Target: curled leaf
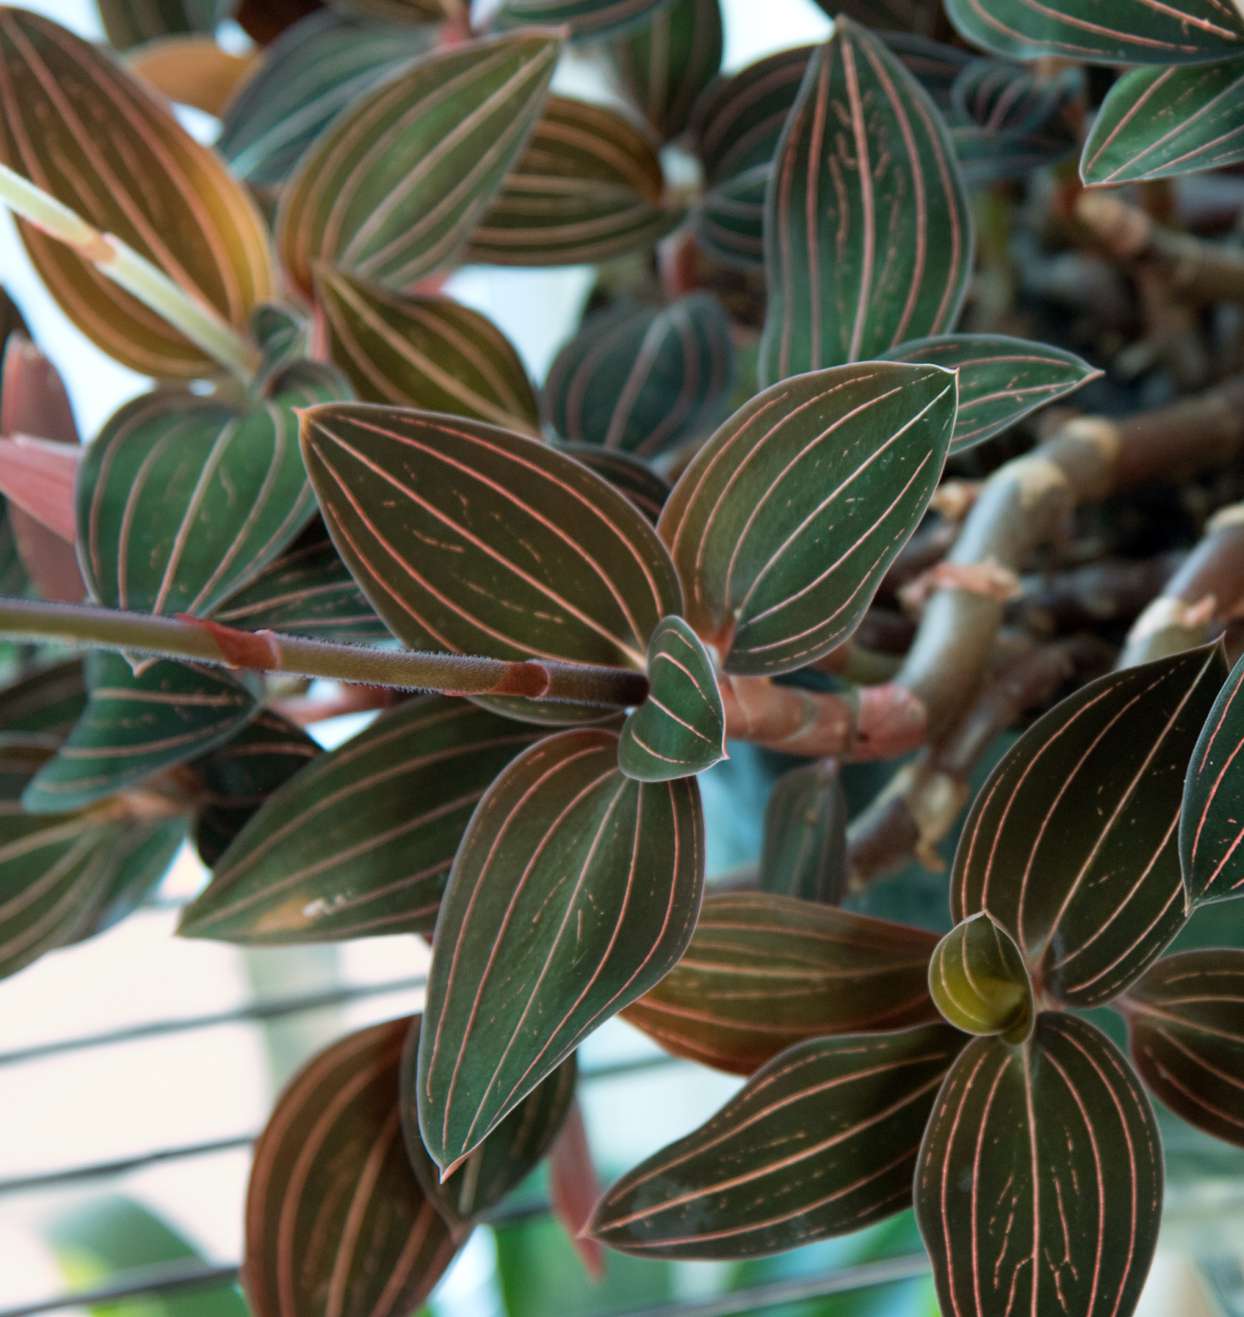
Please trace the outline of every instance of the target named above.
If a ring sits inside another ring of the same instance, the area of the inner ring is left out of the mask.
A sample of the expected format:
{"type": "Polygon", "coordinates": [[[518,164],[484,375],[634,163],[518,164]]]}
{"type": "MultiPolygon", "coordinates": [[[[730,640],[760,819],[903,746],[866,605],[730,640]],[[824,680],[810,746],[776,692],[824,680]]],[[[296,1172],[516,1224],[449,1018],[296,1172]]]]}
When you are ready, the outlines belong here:
{"type": "Polygon", "coordinates": [[[960,923],[937,944],[929,964],[930,994],[944,1018],[957,1028],[975,1035],[1002,1035],[1008,1043],[1024,1042],[1031,1033],[1035,1017],[1032,985],[1022,955],[1011,936],[985,911],[960,923]]]}

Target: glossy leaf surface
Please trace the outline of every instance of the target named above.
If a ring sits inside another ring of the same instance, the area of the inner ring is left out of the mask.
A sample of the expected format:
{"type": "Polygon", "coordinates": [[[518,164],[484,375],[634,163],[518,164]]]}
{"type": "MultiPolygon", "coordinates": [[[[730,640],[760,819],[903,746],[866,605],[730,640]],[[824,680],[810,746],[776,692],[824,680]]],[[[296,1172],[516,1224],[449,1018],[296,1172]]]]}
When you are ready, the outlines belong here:
{"type": "Polygon", "coordinates": [[[574,36],[583,38],[607,35],[643,21],[661,10],[671,0],[502,0],[496,20],[500,27],[520,27],[528,25],[567,26],[574,36]]]}
{"type": "Polygon", "coordinates": [[[667,502],[658,527],[686,584],[689,599],[683,614],[701,637],[718,647],[728,672],[772,675],[806,666],[849,635],[868,606],[887,568],[922,516],[942,471],[956,416],[956,377],[936,367],[870,363],[811,373],[776,385],[748,402],[696,453],[667,502]]]}
{"type": "Polygon", "coordinates": [[[759,870],[759,885],[768,892],[836,906],[845,894],[848,874],[846,849],[848,809],[836,760],[818,760],[786,772],[776,781],[765,811],[763,847],[759,870]]]}
{"type": "Polygon", "coordinates": [[[1023,957],[1011,936],[987,913],[982,912],[960,923],[940,940],[929,963],[929,985],[933,1000],[946,1021],[966,1033],[985,1036],[1002,1035],[1008,1043],[1022,1043],[1030,1035],[1035,1018],[1033,989],[1023,957]]]}
{"type": "Polygon", "coordinates": [[[538,738],[538,730],[496,716],[463,701],[425,695],[383,714],[357,736],[315,760],[262,806],[217,864],[212,885],[182,914],[181,934],[254,944],[327,941],[376,934],[431,931],[452,860],[476,803],[503,767],[538,738]]]}
{"type": "Polygon", "coordinates": [[[766,383],[829,365],[875,357],[905,340],[946,332],[953,327],[967,289],[973,254],[972,219],[947,129],[925,91],[881,40],[843,19],[836,25],[834,37],[815,52],[779,143],[766,203],[765,260],[769,290],[759,372],[766,383]]]}
{"type": "Polygon", "coordinates": [[[594,1029],[658,983],[685,951],[699,912],[704,873],[703,821],[697,785],[690,780],[648,785],[624,777],[617,768],[617,736],[589,728],[550,736],[513,761],[482,799],[458,851],[437,924],[418,1068],[418,1113],[425,1146],[439,1166],[449,1168],[470,1151],[594,1029]]]}
{"type": "Polygon", "coordinates": [[[1090,1006],[1109,1000],[1136,979],[1184,925],[1187,906],[1176,839],[1182,781],[1196,741],[1224,677],[1222,653],[1216,646],[1103,676],[1066,699],[1032,726],[997,765],[970,811],[954,861],[950,905],[956,922],[986,909],[1015,940],[1046,991],[1073,1005],[1090,1006]]]}
{"type": "Polygon", "coordinates": [[[525,433],[539,433],[539,406],[526,371],[514,347],[485,316],[448,298],[398,294],[371,282],[324,270],[317,282],[329,356],[346,374],[361,401],[386,403],[478,419],[525,433]]]}
{"type": "Polygon", "coordinates": [[[1219,693],[1201,731],[1188,766],[1179,831],[1179,849],[1185,883],[1193,902],[1221,899],[1244,893],[1244,817],[1240,803],[1244,795],[1244,684],[1244,658],[1238,662],[1219,693]]]}
{"type": "Polygon", "coordinates": [[[952,453],[963,451],[996,436],[1043,407],[1067,397],[1102,374],[1077,356],[1049,345],[997,335],[956,334],[905,343],[885,354],[885,359],[911,363],[924,362],[959,371],[959,407],[951,449],[952,453]]]}
{"type": "Polygon", "coordinates": [[[626,498],[572,459],[531,439],[479,423],[434,414],[359,405],[316,407],[305,415],[303,440],[310,477],[337,547],[376,609],[406,646],[513,658],[537,656],[641,667],[648,638],[662,617],[681,611],[681,590],[671,562],[649,523],[626,498]]]}
{"type": "Polygon", "coordinates": [[[729,1259],[767,1254],[857,1229],[897,1212],[910,1202],[912,1175],[925,1123],[943,1078],[962,1045],[962,1036],[942,1025],[935,1025],[890,1035],[811,1040],[784,1051],[750,1079],[740,1093],[699,1129],[654,1155],[610,1188],[595,1211],[591,1232],[611,1247],[643,1256],[729,1259]]]}
{"type": "Polygon", "coordinates": [[[1151,1091],[1188,1123],[1228,1142],[1244,1147],[1244,1108],[1239,1100],[1244,1081],[1244,950],[1217,949],[1181,953],[1163,958],[1129,991],[1125,1004],[1130,1030],[1130,1048],[1137,1068],[1151,1091]]]}
{"type": "Polygon", "coordinates": [[[341,1314],[366,1314],[370,1317],[404,1317],[418,1309],[448,1266],[460,1240],[422,1190],[409,1163],[402,1134],[399,1089],[401,1052],[409,1021],[398,1020],[354,1033],[323,1051],[288,1084],[255,1148],[246,1204],[244,1284],[255,1317],[337,1317],[341,1314]]]}
{"type": "Polygon", "coordinates": [[[309,297],[314,265],[317,261],[402,289],[453,259],[523,146],[543,104],[560,44],[553,36],[531,33],[469,43],[422,57],[410,69],[354,101],[303,157],[283,196],[277,224],[278,245],[289,277],[309,297]]]}
{"type": "Polygon", "coordinates": [[[938,939],[930,933],[828,906],[759,892],[709,894],[686,956],[662,982],[626,1012],[626,1018],[672,1052],[732,1072],[749,1074],[795,1042],[820,1036],[890,1031],[936,1020],[937,1013],[928,991],[928,961],[938,939]]]}
{"type": "Polygon", "coordinates": [[[1085,145],[1081,168],[1082,178],[1090,185],[1107,185],[1150,180],[1227,167],[1244,160],[1244,52],[1240,58],[1206,66],[1141,69],[1124,74],[1108,94],[1085,145]]]}
{"type": "MultiPolygon", "coordinates": [[[[22,9],[5,7],[0,14],[0,160],[76,211],[102,231],[119,237],[241,330],[253,308],[271,293],[273,278],[267,236],[254,203],[213,152],[196,142],[179,126],[170,109],[102,52],[56,24],[22,9]]],[[[219,364],[68,247],[22,223],[22,237],[46,288],[80,329],[105,351],[142,374],[178,378],[218,374],[219,364]]]]}
{"type": "Polygon", "coordinates": [[[643,782],[668,781],[701,773],[727,757],[725,741],[725,714],[713,661],[701,641],[680,617],[664,618],[649,642],[647,671],[651,690],[643,704],[628,716],[620,738],[619,765],[627,776],[643,782]]]}
{"type": "Polygon", "coordinates": [[[1244,45],[1244,16],[1231,0],[1182,0],[1177,4],[1156,3],[1152,0],[1100,0],[1088,11],[1081,0],[946,0],[947,12],[961,34],[972,43],[1006,57],[1024,59],[1052,56],[1092,63],[1131,64],[1166,64],[1221,60],[1239,52],[1244,45]]]}
{"type": "Polygon", "coordinates": [[[718,420],[731,386],[733,350],[728,319],[716,297],[700,292],[661,308],[618,308],[590,317],[552,362],[544,389],[546,412],[556,432],[568,440],[636,453],[643,458],[655,458],[718,420]]]}
{"type": "Polygon", "coordinates": [[[1016,1049],[994,1038],[974,1040],[958,1057],[937,1101],[921,1151],[915,1184],[917,1218],[934,1266],[942,1312],[987,1317],[1008,1310],[1046,1317],[1074,1312],[1078,1317],[1109,1317],[1133,1312],[1153,1256],[1161,1210],[1163,1173],[1159,1134],[1150,1105],[1130,1067],[1111,1042],[1091,1024],[1066,1014],[1042,1014],[1031,1042],[1016,1049]]]}

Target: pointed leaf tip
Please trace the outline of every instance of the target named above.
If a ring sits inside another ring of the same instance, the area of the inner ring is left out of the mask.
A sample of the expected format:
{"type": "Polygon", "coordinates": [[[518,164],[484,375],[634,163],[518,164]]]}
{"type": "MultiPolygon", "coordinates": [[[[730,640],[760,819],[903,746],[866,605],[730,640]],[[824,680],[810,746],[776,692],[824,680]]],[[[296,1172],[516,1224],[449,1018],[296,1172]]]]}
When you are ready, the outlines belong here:
{"type": "Polygon", "coordinates": [[[1033,988],[1021,952],[1009,934],[986,912],[981,912],[958,924],[936,945],[929,966],[929,988],[934,1001],[947,1022],[967,1033],[979,1035],[1002,1035],[1009,1043],[1021,1043],[1029,1037],[1035,1020],[1033,988]]]}

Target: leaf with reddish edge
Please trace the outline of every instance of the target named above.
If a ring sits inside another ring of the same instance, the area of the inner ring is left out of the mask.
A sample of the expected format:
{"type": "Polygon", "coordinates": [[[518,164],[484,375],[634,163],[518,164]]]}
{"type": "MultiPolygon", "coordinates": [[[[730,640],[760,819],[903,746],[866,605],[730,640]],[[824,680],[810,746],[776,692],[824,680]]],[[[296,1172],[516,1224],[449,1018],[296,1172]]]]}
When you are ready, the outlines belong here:
{"type": "Polygon", "coordinates": [[[777,384],[748,402],[702,447],[680,477],[657,526],[676,563],[689,595],[682,613],[699,635],[722,653],[725,671],[742,675],[771,675],[804,667],[836,647],[857,626],[889,566],[922,517],[941,474],[957,412],[957,378],[939,367],[867,363],[807,374],[777,384]]]}
{"type": "Polygon", "coordinates": [[[562,443],[559,450],[576,459],[600,476],[621,493],[655,526],[672,487],[640,459],[614,450],[605,450],[593,444],[562,443]]]}
{"type": "Polygon", "coordinates": [[[1016,1048],[995,1037],[972,1041],[955,1062],[938,1097],[921,1150],[915,1181],[916,1218],[933,1262],[942,1312],[963,1317],[991,1317],[1005,1311],[1048,1317],[1122,1317],[1133,1312],[1153,1257],[1161,1212],[1163,1171],[1159,1131],[1149,1102],[1126,1060],[1103,1034],[1083,1020],[1062,1013],[1040,1015],[1031,1041],[1016,1048]]]}
{"type": "Polygon", "coordinates": [[[929,964],[929,985],[933,1000],[947,1022],[967,1033],[987,1036],[1000,1035],[1009,1043],[1023,1043],[1031,1034],[1035,1019],[1034,992],[1022,954],[1009,934],[986,911],[968,918],[945,935],[935,948],[929,964]]]}
{"type": "Polygon", "coordinates": [[[704,876],[703,818],[695,779],[649,785],[627,779],[617,768],[618,739],[614,733],[593,729],[562,732],[537,743],[506,768],[480,802],[456,856],[436,927],[418,1067],[419,1118],[424,1144],[438,1165],[450,1172],[595,1028],[653,987],[673,968],[688,945],[699,912],[704,876]]]}
{"type": "Polygon", "coordinates": [[[416,1070],[421,1021],[417,1016],[411,1022],[403,1052],[401,1075],[402,1127],[411,1164],[424,1191],[452,1228],[468,1227],[501,1202],[536,1168],[560,1134],[573,1100],[577,1078],[576,1057],[572,1054],[516,1107],[471,1154],[452,1177],[442,1182],[438,1168],[425,1151],[418,1127],[416,1070]]]}
{"type": "Polygon", "coordinates": [[[944,333],[953,327],[967,290],[973,255],[972,216],[948,132],[928,94],[882,41],[847,20],[838,20],[833,38],[815,51],[778,145],[766,203],[765,252],[768,298],[759,369],[763,384],[842,362],[872,358],[909,339],[944,333]]]}
{"type": "Polygon", "coordinates": [[[1088,186],[1108,186],[1177,176],[1231,166],[1244,161],[1244,56],[1205,66],[1140,69],[1123,74],[1106,97],[1086,143],[1081,164],[1081,177],[1088,186]]]}
{"type": "Polygon", "coordinates": [[[329,941],[400,932],[427,934],[433,928],[447,874],[473,810],[488,786],[511,759],[538,739],[540,730],[510,722],[462,700],[423,695],[384,713],[356,736],[318,758],[267,799],[216,864],[213,882],[182,914],[180,934],[257,945],[329,941]]]}
{"type": "Polygon", "coordinates": [[[1087,12],[1082,0],[946,0],[947,13],[962,36],[972,43],[1001,56],[1016,59],[1056,57],[1097,64],[1169,64],[1207,62],[1225,59],[1244,50],[1244,12],[1231,0],[1100,0],[1087,12]]]}
{"type": "Polygon", "coordinates": [[[313,269],[317,261],[398,288],[409,288],[423,276],[452,263],[524,145],[542,107],[561,43],[556,36],[545,31],[469,42],[421,57],[407,70],[355,101],[303,157],[281,197],[276,242],[292,283],[309,298],[313,292],[313,269]]]}
{"type": "Polygon", "coordinates": [[[309,473],[334,542],[362,588],[397,637],[409,647],[508,658],[541,657],[642,668],[648,639],[662,617],[682,610],[681,588],[668,554],[645,518],[625,497],[573,459],[531,438],[473,421],[395,408],[348,404],[314,407],[303,416],[303,443],[309,473]]]}
{"type": "Polygon", "coordinates": [[[1159,960],[1118,1004],[1129,1022],[1131,1053],[1139,1073],[1153,1093],[1191,1125],[1238,1146],[1244,1146],[1244,1108],[1239,1097],[1244,1085],[1244,950],[1212,949],[1175,954],[1159,960]]]}
{"type": "Polygon", "coordinates": [[[495,20],[500,28],[529,25],[566,26],[575,38],[593,38],[620,31],[643,22],[669,4],[671,0],[503,0],[495,20]]]}
{"type": "Polygon", "coordinates": [[[767,892],[837,906],[846,894],[848,872],[847,857],[847,831],[848,812],[838,761],[821,759],[785,772],[776,782],[765,811],[763,847],[759,870],[759,885],[767,892]]]}
{"type": "Polygon", "coordinates": [[[913,1171],[926,1121],[946,1072],[963,1045],[963,1036],[943,1024],[888,1035],[814,1039],[787,1049],[758,1071],[735,1097],[700,1128],[651,1157],[612,1186],[596,1208],[591,1228],[594,1236],[612,1248],[646,1257],[729,1259],[765,1255],[864,1227],[899,1211],[910,1203],[913,1171]]]}
{"type": "Polygon", "coordinates": [[[1179,830],[1179,851],[1185,883],[1192,902],[1214,901],[1244,894],[1244,822],[1239,805],[1244,791],[1244,671],[1244,659],[1239,660],[1223,686],[1206,719],[1188,765],[1179,830]]]}
{"type": "Polygon", "coordinates": [[[911,363],[924,362],[959,371],[959,407],[950,453],[962,452],[1000,434],[1043,407],[1064,399],[1104,374],[1075,355],[1049,345],[998,335],[954,334],[905,343],[885,353],[883,359],[911,363]]]}
{"type": "Polygon", "coordinates": [[[344,1313],[383,1317],[409,1317],[432,1291],[466,1236],[452,1230],[421,1188],[408,1160],[402,1133],[399,1088],[401,1054],[410,1020],[400,1019],[353,1033],[319,1053],[286,1087],[256,1145],[247,1194],[243,1286],[256,1317],[327,1317],[344,1313]]]}
{"type": "Polygon", "coordinates": [[[1176,833],[1183,777],[1226,670],[1220,646],[1209,646],[1101,677],[1063,701],[1025,732],[990,775],[969,813],[955,858],[951,886],[951,913],[957,922],[986,909],[1016,941],[1035,980],[1047,995],[1083,1008],[1108,1001],[1136,979],[1184,925],[1188,902],[1180,871],[1176,833]]]}
{"type": "Polygon", "coordinates": [[[564,1228],[590,1277],[594,1280],[601,1280],[606,1272],[602,1246],[586,1231],[593,1209],[602,1196],[580,1103],[574,1101],[550,1155],[549,1179],[553,1213],[564,1228]]]}
{"type": "Polygon", "coordinates": [[[730,1072],[748,1074],[792,1044],[812,1037],[899,1030],[938,1019],[928,986],[928,962],[938,939],[931,933],[828,906],[769,893],[710,893],[686,954],[669,975],[625,1012],[625,1018],[669,1051],[730,1072]]]}

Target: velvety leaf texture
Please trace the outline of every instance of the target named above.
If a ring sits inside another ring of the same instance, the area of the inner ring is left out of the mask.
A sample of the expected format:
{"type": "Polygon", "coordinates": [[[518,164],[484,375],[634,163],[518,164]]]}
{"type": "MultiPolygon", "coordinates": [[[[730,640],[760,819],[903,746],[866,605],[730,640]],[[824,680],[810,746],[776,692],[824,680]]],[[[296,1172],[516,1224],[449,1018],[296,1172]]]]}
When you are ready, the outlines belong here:
{"type": "Polygon", "coordinates": [[[314,263],[322,262],[400,289],[453,260],[523,146],[542,107],[561,43],[552,35],[531,33],[469,43],[422,57],[405,72],[353,102],[302,159],[282,198],[277,227],[278,244],[287,272],[299,289],[310,296],[314,263]]]}
{"type": "Polygon", "coordinates": [[[785,772],[776,782],[765,811],[764,839],[759,871],[759,884],[764,890],[778,894],[836,906],[845,894],[847,885],[847,832],[848,810],[838,762],[824,758],[785,772]]]}
{"type": "Polygon", "coordinates": [[[765,261],[769,292],[759,372],[764,383],[831,365],[874,357],[906,340],[951,330],[966,292],[973,256],[972,219],[947,130],[927,93],[879,39],[841,19],[831,40],[814,53],[778,147],[766,202],[765,261]]]}
{"type": "Polygon", "coordinates": [[[671,0],[503,0],[496,19],[500,27],[535,25],[555,26],[566,25],[575,37],[596,37],[613,33],[642,22],[660,11],[671,0]]]}
{"type": "Polygon", "coordinates": [[[937,944],[929,965],[929,984],[932,997],[943,1017],[961,1031],[977,1035],[1001,1035],[1010,1043],[1024,1042],[1031,1032],[1034,1020],[1034,992],[1022,954],[1009,934],[985,912],[961,922],[937,944]]]}
{"type": "Polygon", "coordinates": [[[659,782],[695,775],[727,757],[725,738],[725,713],[712,659],[697,636],[680,617],[665,618],[651,637],[648,654],[649,693],[643,704],[628,716],[620,738],[619,765],[626,775],[640,781],[659,782]]]}
{"type": "Polygon", "coordinates": [[[718,300],[701,292],[661,308],[613,308],[588,319],[552,362],[544,391],[546,411],[555,430],[567,440],[596,444],[653,459],[719,420],[731,386],[733,354],[729,322],[718,300]]]}
{"type": "Polygon", "coordinates": [[[727,672],[768,675],[804,667],[832,649],[856,627],[888,567],[922,517],[941,473],[956,417],[956,378],[937,367],[871,363],[807,374],[775,385],[746,404],[700,449],[679,480],[662,513],[659,527],[689,592],[684,615],[700,636],[720,650],[727,672]]]}
{"type": "Polygon", "coordinates": [[[422,1190],[408,1160],[402,1132],[399,1093],[401,1053],[409,1021],[398,1020],[354,1033],[318,1054],[287,1086],[256,1146],[246,1203],[244,1286],[255,1317],[337,1317],[341,1314],[366,1314],[370,1317],[406,1317],[419,1308],[452,1260],[459,1239],[422,1190]]]}
{"type": "Polygon", "coordinates": [[[698,241],[708,255],[721,263],[742,268],[763,266],[764,257],[765,204],[771,173],[770,165],[759,165],[706,189],[696,213],[695,219],[698,241]]]}
{"type": "Polygon", "coordinates": [[[425,695],[383,714],[357,736],[315,760],[264,803],[217,864],[212,884],[182,913],[181,934],[254,944],[314,942],[402,932],[430,932],[451,864],[474,807],[502,767],[536,740],[540,732],[456,700],[425,695]]]}
{"type": "Polygon", "coordinates": [[[1212,65],[1141,69],[1124,74],[1109,92],[1085,145],[1081,168],[1082,179],[1089,185],[1109,185],[1151,180],[1228,167],[1244,160],[1244,51],[1241,57],[1212,65]]]}
{"type": "Polygon", "coordinates": [[[1179,849],[1185,882],[1193,902],[1216,900],[1244,893],[1244,811],[1241,807],[1244,787],[1244,658],[1229,675],[1205,721],[1188,766],[1179,831],[1179,849]]]}
{"type": "Polygon", "coordinates": [[[939,1096],[920,1153],[915,1183],[916,1216],[933,1262],[942,1312],[963,1317],[993,1317],[1008,1310],[1046,1317],[1119,1317],[1133,1312],[1152,1259],[1160,1219],[1163,1173],[1159,1134],[1150,1104],[1129,1066],[1111,1042],[1091,1024],[1066,1014],[1041,1015],[1031,1042],[1017,1049],[998,1039],[978,1039],[958,1057],[939,1096]]]}
{"type": "Polygon", "coordinates": [[[607,450],[592,444],[567,443],[560,445],[561,451],[574,458],[594,472],[621,493],[654,525],[671,491],[670,485],[641,459],[613,450],[607,450]]]}
{"type": "Polygon", "coordinates": [[[709,894],[687,954],[664,980],[625,1013],[627,1019],[672,1052],[730,1072],[749,1074],[793,1043],[820,1036],[889,1031],[934,1021],[938,1015],[928,991],[928,961],[938,939],[930,933],[824,905],[760,892],[709,894]]]}
{"type": "Polygon", "coordinates": [[[912,1176],[925,1123],[949,1066],[962,1046],[963,1036],[944,1026],[936,1025],[890,1035],[815,1039],[788,1049],[753,1076],[739,1094],[698,1130],[654,1155],[611,1187],[595,1210],[591,1232],[611,1247],[641,1256],[728,1259],[768,1254],[864,1227],[900,1210],[910,1202],[912,1176]]]}
{"type": "Polygon", "coordinates": [[[703,818],[694,780],[648,785],[627,779],[617,770],[617,736],[588,728],[547,737],[511,763],[480,802],[455,860],[436,930],[418,1068],[418,1105],[424,1144],[439,1166],[450,1168],[468,1153],[594,1029],[658,983],[685,951],[699,913],[704,873],[703,818]]]}
{"type": "Polygon", "coordinates": [[[1244,1110],[1239,1099],[1244,1083],[1244,950],[1217,949],[1182,953],[1163,958],[1132,988],[1123,1004],[1130,1027],[1130,1048],[1138,1070],[1152,1092],[1182,1118],[1198,1128],[1238,1146],[1244,1146],[1244,1110]]]}
{"type": "Polygon", "coordinates": [[[978,795],[967,820],[955,858],[951,886],[951,911],[957,922],[984,909],[1016,940],[1046,991],[1075,1006],[1091,1006],[1109,1000],[1137,978],[1183,926],[1188,908],[1176,841],[1182,783],[1195,743],[1224,676],[1222,650],[1213,646],[1111,674],[1087,685],[1038,720],[1002,759],[978,795]]]}
{"type": "Polygon", "coordinates": [[[391,408],[344,405],[314,408],[305,414],[303,438],[309,473],[337,548],[379,613],[408,647],[521,658],[533,656],[642,667],[648,639],[662,617],[681,612],[681,590],[671,561],[651,526],[627,499],[579,463],[527,437],[471,421],[391,408]]]}
{"type": "MultiPolygon", "coordinates": [[[[212,151],[194,141],[178,124],[169,108],[98,49],[51,21],[24,10],[8,7],[0,11],[0,160],[70,207],[102,231],[119,237],[241,330],[253,308],[271,293],[273,279],[267,235],[253,202],[212,151]]],[[[45,286],[78,327],[105,351],[140,373],[166,379],[217,374],[219,364],[69,248],[23,222],[20,233],[45,286]]]]}

